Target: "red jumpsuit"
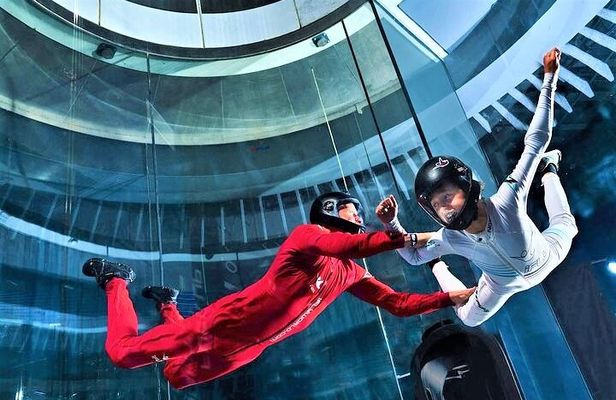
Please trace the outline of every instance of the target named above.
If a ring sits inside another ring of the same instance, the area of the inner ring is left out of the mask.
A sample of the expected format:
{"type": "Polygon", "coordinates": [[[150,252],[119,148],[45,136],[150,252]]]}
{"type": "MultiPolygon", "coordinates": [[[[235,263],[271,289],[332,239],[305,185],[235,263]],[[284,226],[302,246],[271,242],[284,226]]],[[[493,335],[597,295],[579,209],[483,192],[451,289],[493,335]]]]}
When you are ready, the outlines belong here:
{"type": "Polygon", "coordinates": [[[124,280],[112,279],[105,287],[108,303],[108,332],[105,348],[113,363],[119,367],[135,368],[163,360],[168,361],[163,371],[171,385],[179,389],[211,380],[228,373],[257,358],[267,347],[303,330],[331,303],[343,292],[347,291],[365,301],[383,308],[397,316],[410,316],[453,305],[447,293],[419,294],[399,293],[377,280],[351,259],[367,257],[385,251],[403,247],[405,241],[401,235],[382,232],[355,234],[332,232],[318,225],[301,225],[295,229],[281,246],[270,267],[263,277],[243,290],[223,297],[184,320],[174,304],[165,304],[162,308],[163,323],[139,336],[137,317],[124,280]]]}

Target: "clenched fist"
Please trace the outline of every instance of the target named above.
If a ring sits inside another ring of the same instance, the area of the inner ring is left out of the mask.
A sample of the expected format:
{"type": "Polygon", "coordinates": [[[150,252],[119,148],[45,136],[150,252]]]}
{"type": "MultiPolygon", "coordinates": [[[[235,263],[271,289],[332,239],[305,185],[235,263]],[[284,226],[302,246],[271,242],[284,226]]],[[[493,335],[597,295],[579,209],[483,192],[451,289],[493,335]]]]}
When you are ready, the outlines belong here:
{"type": "Polygon", "coordinates": [[[559,68],[560,63],[561,51],[557,48],[553,48],[545,54],[543,58],[544,72],[547,73],[556,73],[559,68]]]}
{"type": "Polygon", "coordinates": [[[377,216],[382,223],[386,224],[392,221],[397,215],[398,211],[398,207],[396,199],[393,195],[389,195],[378,204],[375,211],[377,216]]]}

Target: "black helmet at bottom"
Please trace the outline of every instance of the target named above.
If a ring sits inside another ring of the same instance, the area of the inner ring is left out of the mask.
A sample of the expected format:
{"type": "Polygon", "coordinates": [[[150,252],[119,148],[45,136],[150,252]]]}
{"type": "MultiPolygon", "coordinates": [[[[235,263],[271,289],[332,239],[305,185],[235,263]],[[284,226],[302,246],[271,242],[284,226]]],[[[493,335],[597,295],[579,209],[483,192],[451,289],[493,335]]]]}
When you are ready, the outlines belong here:
{"type": "Polygon", "coordinates": [[[339,217],[338,212],[344,205],[350,203],[354,204],[359,214],[363,216],[363,210],[359,201],[348,193],[344,192],[331,192],[320,195],[313,201],[310,212],[310,222],[314,224],[319,224],[324,226],[338,229],[345,232],[354,233],[360,233],[365,231],[365,226],[351,222],[339,217]]]}
{"type": "Polygon", "coordinates": [[[457,158],[452,156],[443,155],[431,158],[424,163],[417,173],[415,180],[415,192],[417,201],[422,208],[438,223],[446,228],[457,230],[465,230],[477,217],[478,209],[477,205],[480,197],[481,185],[478,181],[473,180],[472,171],[467,165],[457,158]],[[440,218],[434,209],[431,204],[430,198],[434,192],[447,182],[459,187],[464,192],[465,198],[464,206],[458,214],[451,222],[447,223],[440,218]]]}

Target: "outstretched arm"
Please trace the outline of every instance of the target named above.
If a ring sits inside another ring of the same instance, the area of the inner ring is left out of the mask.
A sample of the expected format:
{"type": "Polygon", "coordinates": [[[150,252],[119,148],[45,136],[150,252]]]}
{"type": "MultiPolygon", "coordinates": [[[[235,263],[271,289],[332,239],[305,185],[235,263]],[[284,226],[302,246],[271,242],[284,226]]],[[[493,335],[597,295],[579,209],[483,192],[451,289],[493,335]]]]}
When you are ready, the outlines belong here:
{"type": "Polygon", "coordinates": [[[375,232],[356,234],[352,234],[341,232],[332,232],[318,225],[302,225],[295,229],[292,234],[297,244],[297,250],[310,254],[336,257],[343,258],[359,258],[368,257],[385,251],[392,250],[405,246],[405,238],[402,234],[389,232],[375,232]]]}
{"type": "Polygon", "coordinates": [[[560,59],[560,50],[553,48],[545,54],[543,59],[544,71],[544,77],[542,86],[536,109],[524,139],[525,145],[531,147],[532,149],[542,153],[548,145],[552,132],[554,104],[554,95],[557,83],[560,59]]]}
{"type": "Polygon", "coordinates": [[[390,287],[373,277],[367,277],[352,285],[347,291],[362,300],[382,308],[399,317],[403,317],[420,314],[428,313],[438,309],[465,302],[474,290],[474,288],[461,291],[457,291],[449,293],[439,292],[428,294],[424,294],[397,292],[390,287]]]}
{"type": "Polygon", "coordinates": [[[560,59],[560,51],[556,47],[545,54],[543,61],[544,67],[544,78],[537,106],[534,115],[524,138],[524,150],[512,173],[508,176],[499,190],[497,197],[504,204],[516,204],[508,196],[515,196],[525,201],[530,186],[541,157],[547,148],[551,139],[554,109],[554,97],[558,75],[560,59]]]}

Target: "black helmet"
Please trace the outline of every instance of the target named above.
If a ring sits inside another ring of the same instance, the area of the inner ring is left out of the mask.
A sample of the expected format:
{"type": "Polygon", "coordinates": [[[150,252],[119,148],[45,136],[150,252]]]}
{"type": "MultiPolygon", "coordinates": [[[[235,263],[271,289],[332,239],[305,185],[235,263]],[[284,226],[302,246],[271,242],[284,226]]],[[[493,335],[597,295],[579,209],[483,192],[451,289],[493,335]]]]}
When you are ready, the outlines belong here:
{"type": "Polygon", "coordinates": [[[338,212],[344,205],[350,203],[354,204],[359,214],[362,215],[363,211],[360,203],[357,199],[352,197],[349,193],[343,192],[331,192],[320,195],[316,198],[311,206],[310,215],[310,222],[314,224],[318,224],[329,227],[336,228],[345,232],[354,233],[360,233],[365,230],[365,226],[351,222],[339,217],[338,212]]]}
{"type": "Polygon", "coordinates": [[[477,218],[478,208],[477,204],[480,196],[481,186],[479,182],[473,179],[471,169],[459,159],[451,156],[438,156],[430,159],[424,163],[417,173],[415,180],[415,192],[417,201],[422,208],[437,222],[441,225],[447,228],[457,230],[464,230],[477,218]],[[455,218],[449,223],[443,222],[431,205],[430,198],[434,191],[448,182],[462,189],[465,196],[465,202],[463,208],[455,218]]]}

